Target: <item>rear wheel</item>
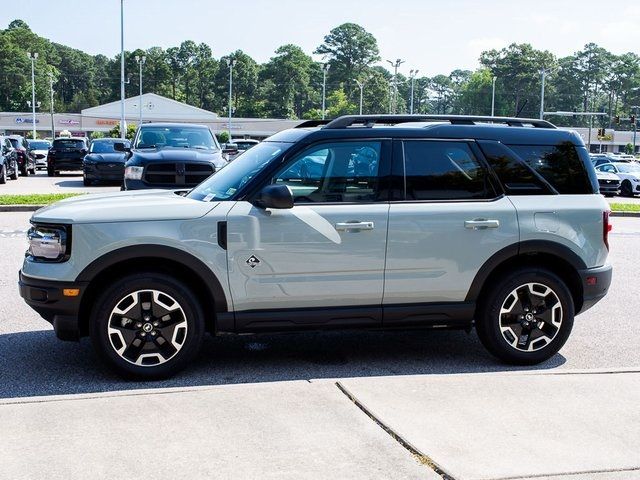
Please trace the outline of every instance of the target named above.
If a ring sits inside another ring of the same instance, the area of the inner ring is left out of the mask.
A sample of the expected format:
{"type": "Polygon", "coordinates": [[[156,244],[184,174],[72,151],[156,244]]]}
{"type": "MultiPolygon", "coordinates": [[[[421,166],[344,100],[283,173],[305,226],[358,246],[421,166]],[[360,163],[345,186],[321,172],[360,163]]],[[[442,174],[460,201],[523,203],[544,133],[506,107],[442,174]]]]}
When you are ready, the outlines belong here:
{"type": "Polygon", "coordinates": [[[51,177],[55,176],[55,170],[51,167],[47,167],[47,173],[49,177],[51,177]]]}
{"type": "Polygon", "coordinates": [[[8,177],[13,180],[17,180],[18,178],[18,168],[17,163],[14,162],[13,167],[12,174],[8,177]]]}
{"type": "Polygon", "coordinates": [[[27,167],[26,162],[24,166],[19,173],[23,176],[29,176],[29,169],[27,167]]]}
{"type": "Polygon", "coordinates": [[[98,300],[92,313],[90,335],[94,346],[104,360],[117,371],[125,376],[151,380],[165,378],[174,374],[186,366],[199,351],[204,335],[204,320],[199,302],[188,286],[168,275],[150,272],[128,276],[111,285],[98,300]]]}
{"type": "Polygon", "coordinates": [[[621,189],[621,195],[626,197],[630,197],[633,196],[633,192],[631,183],[629,180],[625,180],[622,182],[621,189]]]}
{"type": "Polygon", "coordinates": [[[91,186],[93,182],[90,180],[85,176],[83,176],[83,185],[86,186],[91,186]]]}
{"type": "Polygon", "coordinates": [[[556,354],[567,340],[573,326],[574,308],[572,297],[565,283],[553,273],[545,269],[525,268],[504,276],[496,282],[494,288],[479,303],[476,327],[480,340],[490,353],[507,363],[525,365],[537,364],[556,354]]]}
{"type": "Polygon", "coordinates": [[[7,180],[7,169],[6,164],[3,164],[0,170],[0,184],[6,184],[7,180]]]}

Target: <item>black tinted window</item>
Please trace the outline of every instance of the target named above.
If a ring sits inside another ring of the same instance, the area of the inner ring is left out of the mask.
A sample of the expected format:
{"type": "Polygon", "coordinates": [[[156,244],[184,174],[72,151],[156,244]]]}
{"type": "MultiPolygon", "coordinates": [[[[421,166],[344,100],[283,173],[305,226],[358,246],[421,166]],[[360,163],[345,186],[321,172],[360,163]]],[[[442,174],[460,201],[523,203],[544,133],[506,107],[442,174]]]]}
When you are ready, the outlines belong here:
{"type": "Polygon", "coordinates": [[[509,146],[513,151],[557,190],[560,194],[586,194],[593,193],[593,188],[584,164],[579,157],[574,145],[569,142],[564,142],[554,146],[525,146],[519,145],[509,146]]]}
{"type": "Polygon", "coordinates": [[[404,145],[404,151],[406,186],[406,199],[411,200],[443,200],[492,198],[496,195],[490,184],[486,171],[475,157],[466,143],[456,142],[406,141],[404,145]]]}
{"type": "Polygon", "coordinates": [[[85,144],[82,140],[64,139],[56,139],[53,144],[53,148],[63,149],[66,148],[80,149],[85,148],[85,144]]]}
{"type": "Polygon", "coordinates": [[[498,142],[480,141],[479,144],[490,166],[498,177],[507,195],[532,195],[549,194],[553,193],[530,167],[529,167],[520,159],[506,146],[498,142]]]}

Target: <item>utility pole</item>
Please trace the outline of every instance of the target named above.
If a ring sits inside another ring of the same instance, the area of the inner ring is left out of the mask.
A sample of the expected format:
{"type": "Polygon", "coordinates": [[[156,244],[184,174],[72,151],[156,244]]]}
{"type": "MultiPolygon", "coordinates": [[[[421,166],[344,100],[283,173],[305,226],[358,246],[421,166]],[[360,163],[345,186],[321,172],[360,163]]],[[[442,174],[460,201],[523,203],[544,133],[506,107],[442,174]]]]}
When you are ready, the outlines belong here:
{"type": "Polygon", "coordinates": [[[232,111],[232,98],[233,76],[233,69],[236,64],[236,59],[229,58],[225,59],[229,69],[229,88],[228,111],[228,129],[229,143],[231,143],[231,133],[232,111]]]}
{"type": "Polygon", "coordinates": [[[387,60],[387,62],[394,68],[393,85],[394,83],[393,98],[393,102],[391,110],[393,110],[389,113],[395,114],[397,107],[397,96],[398,92],[397,83],[397,79],[398,69],[401,64],[405,62],[403,59],[398,59],[394,62],[387,60]]]}
{"type": "Polygon", "coordinates": [[[323,77],[322,100],[322,120],[324,120],[326,116],[326,79],[327,73],[330,67],[330,63],[324,63],[322,66],[323,73],[323,77]]]}
{"type": "Polygon", "coordinates": [[[631,118],[633,126],[633,153],[635,156],[636,152],[636,147],[637,125],[637,118],[638,110],[637,110],[640,106],[636,105],[631,106],[634,112],[631,118]]]}
{"type": "Polygon", "coordinates": [[[362,115],[363,113],[363,91],[365,82],[363,80],[362,82],[356,79],[355,80],[355,81],[358,86],[360,90],[359,110],[359,114],[362,115]]]}
{"type": "Polygon", "coordinates": [[[142,97],[143,93],[142,76],[142,67],[146,60],[146,56],[143,55],[141,56],[136,55],[135,58],[136,61],[139,65],[139,126],[142,125],[142,97]]]}
{"type": "Polygon", "coordinates": [[[121,75],[120,84],[121,88],[120,97],[120,104],[121,109],[120,122],[120,138],[125,140],[126,136],[125,109],[125,70],[124,47],[124,0],[121,0],[121,14],[120,18],[121,36],[121,75]]]}
{"type": "Polygon", "coordinates": [[[540,111],[540,115],[539,117],[542,121],[544,114],[544,104],[545,86],[545,82],[547,70],[543,67],[540,71],[541,75],[541,90],[540,111]]]}
{"type": "Polygon", "coordinates": [[[54,85],[53,73],[49,71],[50,93],[50,106],[51,124],[52,142],[55,138],[55,133],[54,112],[54,96],[53,83],[54,85]]]}
{"type": "Polygon", "coordinates": [[[35,62],[38,57],[38,52],[32,53],[27,53],[31,61],[31,69],[32,91],[32,99],[31,103],[32,111],[32,137],[35,141],[36,137],[36,115],[35,111],[36,107],[35,96],[35,62]]]}
{"type": "Polygon", "coordinates": [[[413,68],[410,72],[410,79],[411,83],[410,94],[410,114],[414,114],[414,85],[415,79],[419,71],[420,70],[413,70],[413,68]]]}
{"type": "Polygon", "coordinates": [[[491,112],[491,116],[494,117],[495,115],[495,90],[497,77],[494,76],[492,80],[492,93],[491,112]]]}

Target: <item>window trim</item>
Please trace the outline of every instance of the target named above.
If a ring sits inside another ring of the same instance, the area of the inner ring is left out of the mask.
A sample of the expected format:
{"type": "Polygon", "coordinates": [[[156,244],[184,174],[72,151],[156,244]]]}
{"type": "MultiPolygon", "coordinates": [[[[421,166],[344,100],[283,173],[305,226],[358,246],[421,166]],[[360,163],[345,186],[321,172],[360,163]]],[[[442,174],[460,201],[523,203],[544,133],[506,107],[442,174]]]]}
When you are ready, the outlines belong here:
{"type": "MultiPolygon", "coordinates": [[[[404,199],[398,200],[390,200],[389,203],[394,204],[408,203],[406,204],[423,203],[484,203],[493,202],[502,199],[505,195],[502,185],[496,178],[495,172],[490,168],[485,159],[475,140],[470,139],[430,138],[394,138],[394,144],[399,143],[399,148],[393,150],[394,156],[391,163],[395,166],[396,162],[401,163],[403,189],[402,190],[404,199]],[[406,182],[406,172],[404,143],[408,141],[415,142],[442,142],[463,143],[467,145],[480,165],[485,171],[491,188],[496,196],[487,198],[451,199],[435,199],[413,200],[407,199],[406,182]],[[396,159],[396,155],[400,155],[400,159],[396,159]]],[[[393,183],[396,177],[392,177],[393,183]]]]}
{"type": "MultiPolygon", "coordinates": [[[[325,139],[301,145],[301,148],[291,151],[285,152],[280,161],[274,161],[272,165],[268,166],[255,180],[255,184],[249,187],[247,192],[242,194],[238,200],[251,202],[255,200],[260,191],[270,182],[273,176],[280,169],[289,167],[307,151],[326,144],[345,143],[354,143],[379,142],[381,147],[380,152],[381,157],[378,171],[379,185],[385,181],[390,185],[392,181],[391,176],[392,154],[392,139],[388,137],[375,137],[373,138],[335,138],[325,139]]],[[[388,203],[390,190],[387,186],[387,194],[376,200],[364,202],[318,202],[299,204],[294,203],[294,207],[301,205],[307,206],[328,205],[358,205],[379,204],[388,203]]]]}

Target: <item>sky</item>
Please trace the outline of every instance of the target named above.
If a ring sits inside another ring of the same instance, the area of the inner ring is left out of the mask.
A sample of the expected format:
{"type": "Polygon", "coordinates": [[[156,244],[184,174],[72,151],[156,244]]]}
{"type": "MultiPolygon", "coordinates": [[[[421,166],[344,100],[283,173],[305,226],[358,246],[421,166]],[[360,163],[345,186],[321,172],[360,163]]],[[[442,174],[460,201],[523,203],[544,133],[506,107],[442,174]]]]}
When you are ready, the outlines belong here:
{"type": "MultiPolygon", "coordinates": [[[[208,44],[216,58],[240,48],[260,63],[268,61],[277,47],[289,43],[298,44],[310,55],[331,29],[345,22],[355,22],[377,37],[382,60],[405,59],[399,71],[406,75],[412,69],[419,69],[421,75],[447,74],[458,68],[473,70],[479,66],[478,57],[483,50],[504,47],[512,43],[531,43],[535,48],[548,50],[560,57],[574,53],[587,43],[594,42],[616,54],[632,51],[640,54],[640,2],[632,0],[377,0],[272,0],[268,1],[250,0],[216,1],[196,0],[125,0],[125,49],[176,46],[187,39],[208,44]]],[[[94,54],[100,53],[112,57],[120,51],[120,0],[22,0],[3,10],[6,25],[16,17],[26,21],[34,32],[51,40],[94,54]]]]}

